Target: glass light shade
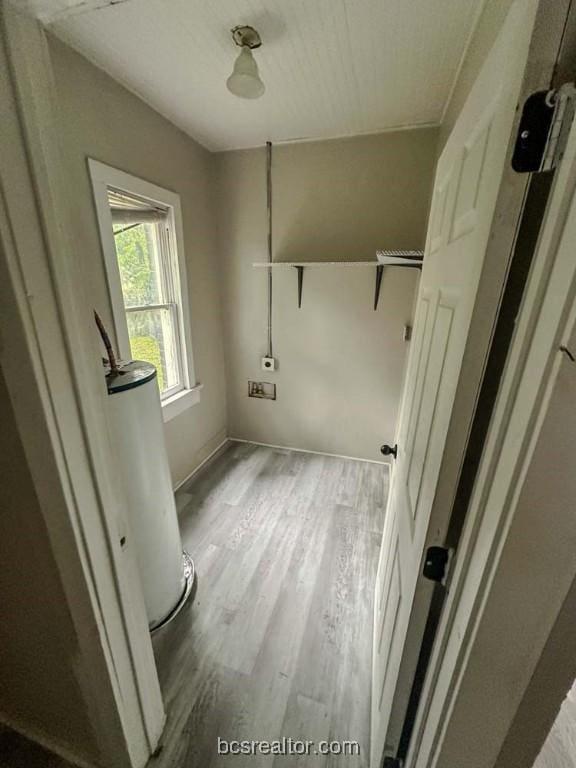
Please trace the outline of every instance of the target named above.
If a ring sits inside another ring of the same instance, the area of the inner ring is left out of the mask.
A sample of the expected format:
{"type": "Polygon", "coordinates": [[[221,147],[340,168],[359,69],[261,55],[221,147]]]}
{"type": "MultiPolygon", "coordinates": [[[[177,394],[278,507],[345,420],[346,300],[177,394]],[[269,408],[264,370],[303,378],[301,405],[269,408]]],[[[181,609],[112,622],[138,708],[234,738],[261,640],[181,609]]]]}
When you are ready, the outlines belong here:
{"type": "Polygon", "coordinates": [[[249,47],[243,46],[241,51],[234,64],[233,72],[227,81],[227,86],[230,92],[241,98],[245,98],[252,99],[260,97],[265,91],[265,86],[259,76],[257,64],[249,47]]]}

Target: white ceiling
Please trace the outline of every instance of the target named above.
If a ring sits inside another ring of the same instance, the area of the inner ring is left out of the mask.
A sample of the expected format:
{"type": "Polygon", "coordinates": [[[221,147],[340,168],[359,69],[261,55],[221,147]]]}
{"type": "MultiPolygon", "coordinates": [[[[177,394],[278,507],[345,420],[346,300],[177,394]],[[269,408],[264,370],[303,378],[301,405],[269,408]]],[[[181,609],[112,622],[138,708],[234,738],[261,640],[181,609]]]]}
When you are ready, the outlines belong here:
{"type": "Polygon", "coordinates": [[[220,150],[262,145],[266,141],[337,137],[440,122],[464,54],[484,0],[25,0],[29,8],[56,34],[209,149],[220,150]],[[239,99],[228,92],[225,84],[238,51],[231,38],[230,29],[238,24],[251,24],[259,30],[264,44],[255,54],[267,91],[261,99],[253,101],[239,99]]]}

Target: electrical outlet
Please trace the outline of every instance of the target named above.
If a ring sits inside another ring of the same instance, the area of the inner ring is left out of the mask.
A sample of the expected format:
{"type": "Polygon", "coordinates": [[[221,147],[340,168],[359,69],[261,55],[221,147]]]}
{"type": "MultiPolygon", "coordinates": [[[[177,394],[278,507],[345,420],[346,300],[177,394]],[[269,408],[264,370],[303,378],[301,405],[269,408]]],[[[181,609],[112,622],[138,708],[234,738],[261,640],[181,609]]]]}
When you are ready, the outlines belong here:
{"type": "Polygon", "coordinates": [[[248,396],[256,398],[265,399],[276,400],[276,384],[267,382],[248,381],[248,396]]]}
{"type": "Polygon", "coordinates": [[[272,357],[265,356],[261,358],[261,366],[262,370],[267,371],[276,371],[276,360],[272,357]]]}

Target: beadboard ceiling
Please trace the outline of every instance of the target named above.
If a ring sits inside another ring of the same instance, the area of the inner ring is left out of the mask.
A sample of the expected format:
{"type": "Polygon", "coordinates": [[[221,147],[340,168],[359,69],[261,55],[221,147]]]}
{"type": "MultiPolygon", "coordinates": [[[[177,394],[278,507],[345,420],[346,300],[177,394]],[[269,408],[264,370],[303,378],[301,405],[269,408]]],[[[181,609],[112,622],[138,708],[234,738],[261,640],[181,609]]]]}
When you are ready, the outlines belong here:
{"type": "Polygon", "coordinates": [[[211,151],[260,146],[267,140],[319,139],[376,132],[390,129],[440,123],[483,0],[111,0],[24,0],[32,12],[54,33],[139,96],[211,151]],[[230,29],[238,24],[251,24],[259,30],[264,44],[255,54],[267,92],[260,100],[241,100],[228,92],[225,84],[238,51],[231,38],[230,29]]]}

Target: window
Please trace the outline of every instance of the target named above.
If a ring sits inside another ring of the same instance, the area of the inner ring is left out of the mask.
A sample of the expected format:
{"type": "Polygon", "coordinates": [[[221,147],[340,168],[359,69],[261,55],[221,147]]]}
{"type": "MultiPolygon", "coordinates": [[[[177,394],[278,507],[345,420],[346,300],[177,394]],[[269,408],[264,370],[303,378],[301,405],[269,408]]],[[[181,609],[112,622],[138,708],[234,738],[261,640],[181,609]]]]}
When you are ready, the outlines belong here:
{"type": "Polygon", "coordinates": [[[191,345],[179,197],[173,193],[90,159],[89,164],[103,248],[117,344],[121,359],[140,359],[154,364],[158,373],[158,383],[165,422],[199,400],[199,387],[195,383],[191,345]]]}

